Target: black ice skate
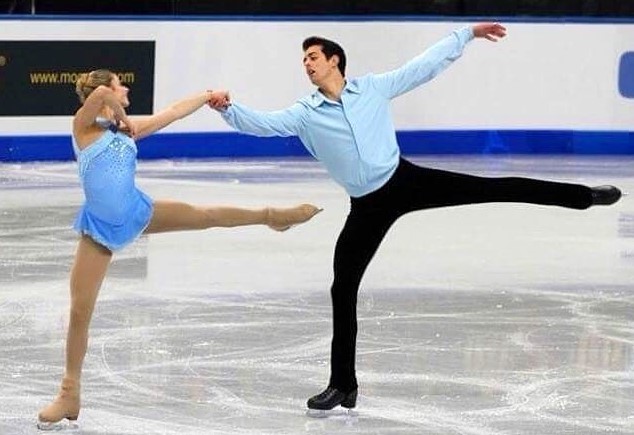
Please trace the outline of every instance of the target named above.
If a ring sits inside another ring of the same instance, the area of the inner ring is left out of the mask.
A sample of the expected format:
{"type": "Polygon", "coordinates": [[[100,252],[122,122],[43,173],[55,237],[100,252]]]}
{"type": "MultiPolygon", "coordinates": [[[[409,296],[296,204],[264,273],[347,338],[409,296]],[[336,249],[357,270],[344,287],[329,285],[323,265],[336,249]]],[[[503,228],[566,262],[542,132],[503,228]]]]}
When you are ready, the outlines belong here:
{"type": "Polygon", "coordinates": [[[622,192],[617,187],[609,185],[605,185],[601,186],[591,187],[592,195],[592,205],[609,205],[613,204],[619,200],[622,196],[622,192]]]}
{"type": "Polygon", "coordinates": [[[344,393],[333,387],[329,387],[322,392],[308,399],[307,406],[309,408],[308,415],[314,417],[326,417],[326,411],[331,410],[340,404],[343,408],[347,408],[349,413],[356,405],[358,390],[354,389],[348,393],[344,393]]]}

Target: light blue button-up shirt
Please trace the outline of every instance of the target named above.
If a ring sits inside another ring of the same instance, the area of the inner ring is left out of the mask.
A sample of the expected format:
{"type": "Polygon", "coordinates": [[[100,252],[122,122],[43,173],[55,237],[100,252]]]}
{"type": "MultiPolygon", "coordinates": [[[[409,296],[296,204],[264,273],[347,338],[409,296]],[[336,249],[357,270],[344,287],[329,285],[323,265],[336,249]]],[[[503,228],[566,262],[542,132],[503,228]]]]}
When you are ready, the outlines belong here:
{"type": "Polygon", "coordinates": [[[465,45],[474,38],[472,27],[465,27],[454,32],[399,68],[382,74],[370,74],[347,81],[341,95],[341,102],[329,100],[319,91],[301,99],[287,109],[270,112],[259,112],[234,102],[221,114],[228,124],[239,131],[258,136],[298,136],[309,152],[317,159],[322,162],[333,179],[344,188],[351,197],[359,197],[377,190],[388,181],[398,166],[400,153],[389,107],[390,100],[432,79],[462,55],[465,45]]]}

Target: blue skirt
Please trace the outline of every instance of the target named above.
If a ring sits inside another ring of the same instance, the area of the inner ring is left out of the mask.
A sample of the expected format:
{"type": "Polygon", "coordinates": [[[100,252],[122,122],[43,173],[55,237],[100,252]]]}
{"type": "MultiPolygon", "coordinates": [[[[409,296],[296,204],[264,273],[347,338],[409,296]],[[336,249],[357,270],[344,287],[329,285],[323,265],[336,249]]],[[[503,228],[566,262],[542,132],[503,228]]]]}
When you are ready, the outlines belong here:
{"type": "Polygon", "coordinates": [[[78,212],[74,224],[74,229],[81,234],[88,236],[97,243],[112,251],[120,250],[130,244],[140,236],[149,224],[153,213],[153,202],[151,198],[140,190],[136,189],[135,194],[135,199],[130,202],[132,208],[126,211],[126,219],[120,222],[114,223],[103,220],[89,210],[85,203],[78,212]]]}

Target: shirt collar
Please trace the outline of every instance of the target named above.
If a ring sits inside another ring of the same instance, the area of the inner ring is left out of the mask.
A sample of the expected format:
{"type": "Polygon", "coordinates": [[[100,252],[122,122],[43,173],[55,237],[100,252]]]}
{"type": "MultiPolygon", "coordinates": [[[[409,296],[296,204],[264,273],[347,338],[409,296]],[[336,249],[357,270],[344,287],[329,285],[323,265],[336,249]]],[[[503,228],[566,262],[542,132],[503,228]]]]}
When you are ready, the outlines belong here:
{"type": "Polygon", "coordinates": [[[346,90],[356,94],[360,94],[361,92],[356,80],[351,80],[353,81],[346,81],[346,86],[345,84],[344,90],[346,90]]]}
{"type": "MultiPolygon", "coordinates": [[[[310,103],[313,107],[317,107],[325,102],[326,100],[325,96],[317,89],[311,96],[310,103]]],[[[346,83],[342,91],[342,93],[346,92],[350,92],[356,94],[360,94],[361,90],[355,80],[352,81],[346,80],[346,83]]]]}

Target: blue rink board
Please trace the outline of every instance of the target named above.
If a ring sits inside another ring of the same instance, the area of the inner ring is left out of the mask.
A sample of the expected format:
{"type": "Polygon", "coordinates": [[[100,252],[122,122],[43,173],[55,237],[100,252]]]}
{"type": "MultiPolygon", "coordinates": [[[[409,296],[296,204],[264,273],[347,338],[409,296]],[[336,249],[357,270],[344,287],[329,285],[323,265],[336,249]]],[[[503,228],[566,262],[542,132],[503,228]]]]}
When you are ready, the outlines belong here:
{"type": "MultiPolygon", "coordinates": [[[[443,154],[515,154],[630,155],[634,154],[634,132],[623,131],[518,130],[427,130],[423,131],[402,131],[397,133],[402,153],[410,155],[443,154]]],[[[259,138],[231,132],[214,132],[210,133],[167,133],[157,134],[139,141],[139,159],[146,159],[238,157],[281,157],[304,156],[309,155],[297,138],[259,138]]],[[[29,161],[63,161],[73,159],[70,137],[65,135],[49,136],[0,136],[0,161],[10,162],[29,161]]]]}

